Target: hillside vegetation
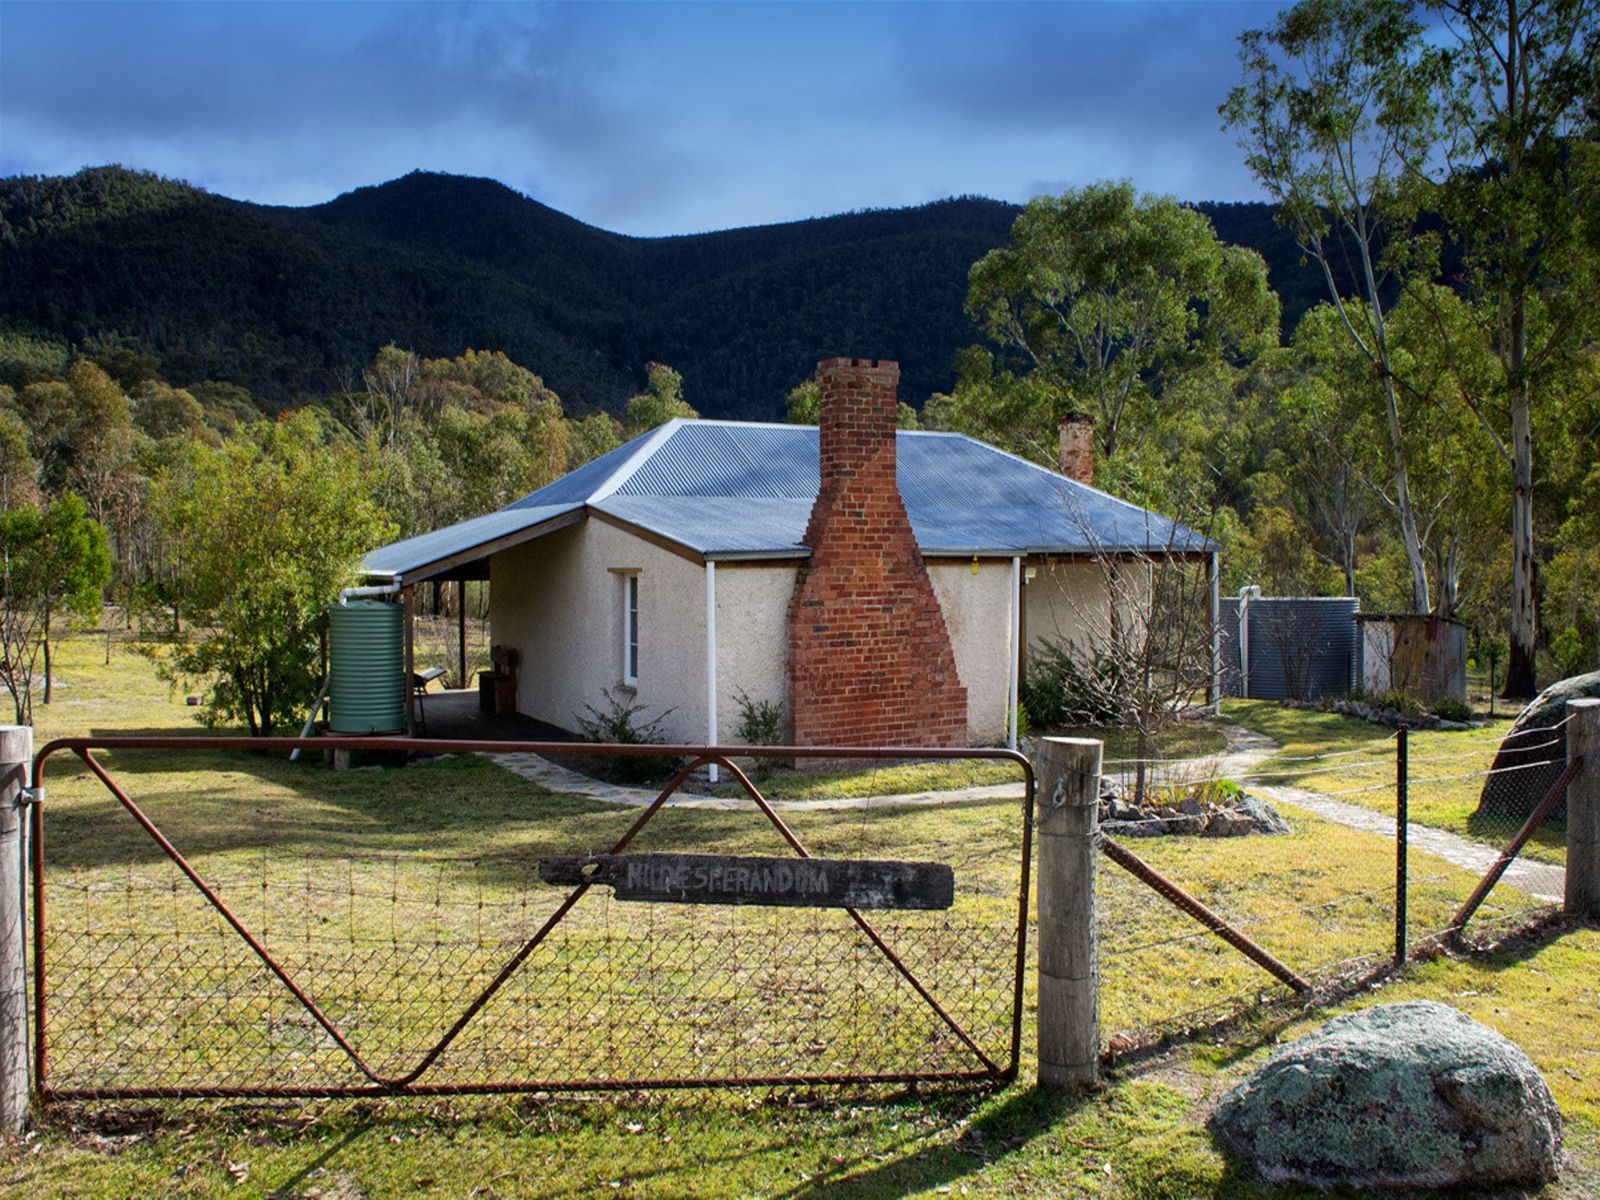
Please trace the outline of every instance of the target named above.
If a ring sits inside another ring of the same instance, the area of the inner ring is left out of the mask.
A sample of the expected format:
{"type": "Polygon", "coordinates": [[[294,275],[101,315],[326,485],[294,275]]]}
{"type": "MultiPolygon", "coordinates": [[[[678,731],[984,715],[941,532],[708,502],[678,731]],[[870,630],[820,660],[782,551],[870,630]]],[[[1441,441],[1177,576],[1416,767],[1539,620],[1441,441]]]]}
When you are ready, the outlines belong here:
{"type": "MultiPolygon", "coordinates": [[[[490,347],[540,375],[575,412],[615,409],[643,383],[648,361],[668,362],[681,373],[694,404],[708,417],[777,419],[787,390],[807,377],[818,359],[840,353],[895,358],[903,365],[903,397],[915,405],[952,388],[954,356],[974,338],[964,307],[970,265],[1006,240],[1019,208],[976,197],[691,236],[642,239],[597,230],[492,181],[419,172],[306,209],[273,208],[232,200],[145,173],[106,166],[67,177],[0,179],[0,319],[79,345],[115,341],[153,355],[174,384],[221,379],[278,408],[342,388],[390,342],[434,358],[490,347]]],[[[1216,225],[1220,239],[1258,249],[1291,321],[1315,301],[1320,283],[1265,204],[1197,205],[1216,225]]]]}

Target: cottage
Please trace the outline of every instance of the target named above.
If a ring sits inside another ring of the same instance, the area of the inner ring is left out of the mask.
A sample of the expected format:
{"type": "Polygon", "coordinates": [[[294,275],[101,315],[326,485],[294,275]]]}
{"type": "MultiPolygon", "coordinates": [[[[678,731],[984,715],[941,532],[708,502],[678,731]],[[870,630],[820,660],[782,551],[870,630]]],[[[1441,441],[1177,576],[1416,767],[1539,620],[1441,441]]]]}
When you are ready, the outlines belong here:
{"type": "Polygon", "coordinates": [[[895,431],[897,364],[840,358],[819,363],[820,427],[674,419],[497,512],[374,550],[364,563],[372,577],[408,587],[431,579],[489,578],[491,640],[518,652],[516,710],[568,729],[610,688],[646,707],[676,741],[715,744],[734,743],[740,697],[781,705],[795,745],[984,745],[1010,738],[1023,647],[1038,636],[1089,641],[1113,605],[1104,567],[1108,557],[1146,563],[1152,551],[1214,561],[1214,545],[1172,521],[959,434],[895,431]]]}

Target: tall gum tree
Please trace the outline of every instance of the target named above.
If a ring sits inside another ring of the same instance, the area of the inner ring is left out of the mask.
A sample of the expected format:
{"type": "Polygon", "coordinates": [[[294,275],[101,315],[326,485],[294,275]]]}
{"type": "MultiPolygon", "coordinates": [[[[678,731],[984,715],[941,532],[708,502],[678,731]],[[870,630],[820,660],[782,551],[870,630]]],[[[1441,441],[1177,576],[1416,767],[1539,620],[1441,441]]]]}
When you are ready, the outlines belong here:
{"type": "Polygon", "coordinates": [[[1239,37],[1242,80],[1220,108],[1227,126],[1237,131],[1249,167],[1275,201],[1306,255],[1320,267],[1329,299],[1347,339],[1358,350],[1378,384],[1390,482],[1385,494],[1399,523],[1411,580],[1411,604],[1417,612],[1431,611],[1428,572],[1405,449],[1400,375],[1387,326],[1398,276],[1418,272],[1431,276],[1430,264],[1403,252],[1402,238],[1416,215],[1417,191],[1408,185],[1417,165],[1426,162],[1438,136],[1438,94],[1445,67],[1443,56],[1424,42],[1422,25],[1402,0],[1300,0],[1268,29],[1247,31],[1239,37]]]}
{"type": "Polygon", "coordinates": [[[1039,462],[1055,462],[1058,419],[1074,411],[1094,416],[1097,456],[1103,463],[1123,456],[1152,430],[1168,426],[1207,389],[1199,384],[1215,375],[1218,365],[1248,361],[1277,342],[1279,309],[1259,254],[1220,242],[1206,217],[1165,197],[1139,196],[1126,182],[1098,184],[1030,202],[1014,223],[1009,244],[979,259],[970,271],[967,312],[998,351],[972,346],[958,361],[959,382],[950,407],[952,423],[1039,462]]]}
{"type": "MultiPolygon", "coordinates": [[[[1538,626],[1536,584],[1535,445],[1548,442],[1573,375],[1584,371],[1583,347],[1600,333],[1600,115],[1600,8],[1590,0],[1436,0],[1430,5],[1452,37],[1453,103],[1450,109],[1452,171],[1433,199],[1463,250],[1462,279],[1477,328],[1468,334],[1490,345],[1501,370],[1493,386],[1477,387],[1460,371],[1458,391],[1498,450],[1509,472],[1511,507],[1510,653],[1505,688],[1508,698],[1534,695],[1538,626]]],[[[1442,315],[1438,335],[1447,348],[1461,343],[1442,315]]]]}

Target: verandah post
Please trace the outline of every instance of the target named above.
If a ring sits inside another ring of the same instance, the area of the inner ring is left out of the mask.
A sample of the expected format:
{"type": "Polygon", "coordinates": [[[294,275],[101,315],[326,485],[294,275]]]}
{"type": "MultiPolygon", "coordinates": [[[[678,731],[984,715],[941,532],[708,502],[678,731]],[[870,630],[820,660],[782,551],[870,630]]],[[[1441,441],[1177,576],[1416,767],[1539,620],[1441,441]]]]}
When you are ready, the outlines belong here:
{"type": "Polygon", "coordinates": [[[1039,1084],[1050,1089],[1087,1088],[1097,1083],[1099,1058],[1097,937],[1095,895],[1097,811],[1103,744],[1093,739],[1042,738],[1035,758],[1039,782],[1037,904],[1039,943],[1038,1030],[1039,1084]]]}
{"type": "Polygon", "coordinates": [[[1582,766],[1567,785],[1567,858],[1564,906],[1566,912],[1600,919],[1600,699],[1583,698],[1568,701],[1566,740],[1568,762],[1582,759],[1582,766]]]}
{"type": "Polygon", "coordinates": [[[0,1134],[17,1135],[23,1130],[28,1114],[29,1090],[27,1047],[27,994],[24,947],[24,887],[26,880],[22,833],[24,813],[23,792],[31,781],[32,729],[26,726],[0,726],[0,1134]]]}

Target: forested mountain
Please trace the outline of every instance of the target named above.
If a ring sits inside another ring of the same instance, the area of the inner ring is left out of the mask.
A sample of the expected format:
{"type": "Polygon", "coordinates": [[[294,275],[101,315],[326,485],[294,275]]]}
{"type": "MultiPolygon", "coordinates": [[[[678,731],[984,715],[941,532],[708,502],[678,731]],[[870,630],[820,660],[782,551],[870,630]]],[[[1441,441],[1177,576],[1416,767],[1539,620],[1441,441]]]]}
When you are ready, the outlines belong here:
{"type": "MultiPolygon", "coordinates": [[[[952,386],[952,356],[976,337],[963,308],[970,265],[1006,239],[1018,208],[979,197],[684,237],[638,239],[595,229],[489,180],[418,173],[302,210],[238,202],[144,173],[98,167],[70,177],[0,179],[0,319],[81,344],[118,342],[155,355],[170,381],[222,380],[243,385],[262,402],[281,407],[352,384],[380,346],[393,342],[427,356],[455,356],[470,347],[499,350],[544,378],[573,412],[616,407],[643,383],[646,362],[665,361],[683,374],[685,398],[708,417],[778,418],[786,390],[810,374],[816,359],[836,354],[893,357],[902,363],[902,395],[913,404],[952,386]]],[[[1224,238],[1262,251],[1290,322],[1318,298],[1319,282],[1264,204],[1200,205],[1224,238]]]]}

